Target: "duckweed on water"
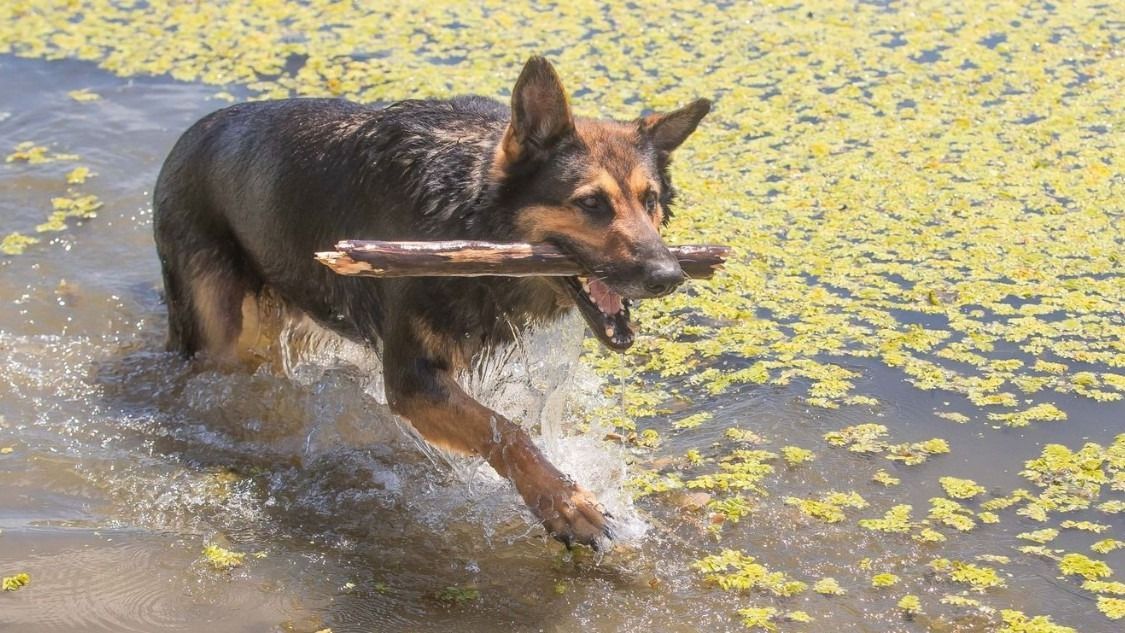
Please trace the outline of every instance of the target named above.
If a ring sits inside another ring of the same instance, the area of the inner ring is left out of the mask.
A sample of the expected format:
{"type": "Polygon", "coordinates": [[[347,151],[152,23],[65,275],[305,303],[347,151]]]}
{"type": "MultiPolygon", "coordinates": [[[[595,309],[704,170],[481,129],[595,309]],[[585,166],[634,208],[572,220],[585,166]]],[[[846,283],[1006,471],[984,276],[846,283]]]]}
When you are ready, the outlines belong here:
{"type": "Polygon", "coordinates": [[[1125,599],[1112,598],[1105,596],[1098,596],[1097,601],[1097,608],[1107,617],[1113,620],[1117,620],[1125,617],[1125,599]]]}
{"type": "Polygon", "coordinates": [[[930,456],[948,453],[950,449],[947,440],[935,438],[921,442],[897,444],[891,444],[882,439],[889,434],[886,426],[873,423],[866,423],[843,428],[838,431],[827,433],[824,437],[830,446],[846,448],[850,451],[860,453],[882,453],[887,459],[901,462],[907,465],[917,465],[926,461],[930,456]]]}
{"type": "Polygon", "coordinates": [[[968,585],[975,591],[982,592],[990,588],[1007,586],[995,569],[970,563],[939,558],[930,562],[929,567],[940,576],[944,577],[951,581],[968,585]]]}
{"type": "Polygon", "coordinates": [[[901,479],[893,476],[883,469],[879,469],[872,477],[872,481],[887,487],[898,485],[901,483],[901,479]]]}
{"type": "Polygon", "coordinates": [[[1030,617],[1018,611],[1012,610],[1002,610],[1001,615],[1003,626],[997,630],[997,633],[1077,633],[1076,629],[1056,624],[1048,616],[1038,616],[1030,617]]]}
{"type": "Polygon", "coordinates": [[[1112,571],[1108,565],[1101,561],[1092,559],[1080,553],[1066,553],[1058,563],[1059,571],[1065,575],[1078,575],[1088,580],[1096,580],[1112,576],[1112,571]]]}
{"type": "Polygon", "coordinates": [[[1096,593],[1102,593],[1116,595],[1125,595],[1125,583],[1114,581],[1104,581],[1088,580],[1082,583],[1082,589],[1096,593]]]}
{"type": "Polygon", "coordinates": [[[100,100],[101,96],[87,89],[71,90],[67,93],[68,97],[75,101],[83,103],[100,100]]]}
{"type": "Polygon", "coordinates": [[[25,573],[17,573],[16,575],[3,577],[0,581],[0,590],[5,591],[16,591],[29,584],[31,579],[29,574],[25,573]]]}
{"type": "Polygon", "coordinates": [[[768,631],[777,631],[778,627],[773,621],[780,613],[778,609],[771,607],[762,607],[758,608],[747,608],[739,609],[738,613],[744,626],[751,629],[760,629],[768,631]]]}
{"type": "Polygon", "coordinates": [[[53,211],[45,222],[36,226],[36,232],[52,232],[65,230],[67,226],[67,221],[71,219],[90,219],[96,217],[96,212],[102,205],[101,201],[94,195],[87,195],[81,196],[73,195],[66,197],[58,197],[51,200],[53,211]]]}
{"type": "Polygon", "coordinates": [[[755,558],[734,550],[724,550],[720,553],[708,556],[694,564],[695,568],[702,574],[706,581],[711,582],[728,591],[739,591],[762,590],[777,596],[787,597],[801,593],[807,589],[807,584],[790,578],[780,572],[771,571],[763,565],[757,562],[755,558]]]}
{"type": "Polygon", "coordinates": [[[890,573],[880,573],[872,576],[871,583],[872,587],[879,588],[884,588],[896,585],[901,580],[897,575],[890,573]]]}
{"type": "Polygon", "coordinates": [[[863,519],[858,522],[860,527],[871,530],[892,533],[908,533],[915,525],[911,520],[912,505],[902,504],[888,509],[881,519],[863,519]]]}
{"type": "Polygon", "coordinates": [[[783,502],[787,505],[794,506],[806,516],[829,523],[837,523],[843,521],[846,517],[844,508],[862,509],[867,507],[868,503],[856,492],[842,492],[830,491],[818,500],[793,497],[786,497],[783,502]]]}
{"type": "Polygon", "coordinates": [[[1112,538],[1107,538],[1099,541],[1091,545],[1090,549],[1099,554],[1107,554],[1123,547],[1125,547],[1125,542],[1112,538]]]}
{"type": "Polygon", "coordinates": [[[907,615],[915,615],[922,612],[922,607],[921,602],[918,596],[912,594],[908,594],[899,600],[896,606],[900,609],[907,615]]]}
{"type": "Polygon", "coordinates": [[[931,505],[928,520],[961,531],[970,531],[976,527],[973,513],[958,502],[939,497],[929,499],[931,505]]]}
{"type": "Polygon", "coordinates": [[[13,232],[3,238],[0,242],[0,252],[7,255],[18,255],[23,253],[28,247],[38,243],[40,240],[35,237],[22,234],[23,233],[13,232]]]}
{"type": "Polygon", "coordinates": [[[1086,521],[1080,521],[1066,520],[1059,523],[1060,527],[1067,529],[1073,529],[1092,532],[1100,534],[1111,528],[1109,525],[1086,521]]]}
{"type": "MultiPolygon", "coordinates": [[[[84,220],[96,217],[96,211],[103,205],[95,195],[82,195],[69,188],[66,196],[55,197],[51,199],[52,211],[45,221],[34,227],[37,233],[64,231],[68,226],[68,221],[75,219],[84,220]]],[[[48,148],[29,142],[18,144],[14,151],[5,158],[7,163],[26,163],[30,165],[39,165],[60,160],[78,160],[78,156],[74,154],[48,154],[48,148]]],[[[7,255],[19,255],[25,252],[27,248],[40,242],[40,238],[15,231],[5,236],[0,243],[0,253],[7,255]]],[[[79,166],[66,173],[65,182],[71,185],[84,184],[92,174],[88,167],[79,166]]]]}
{"type": "Polygon", "coordinates": [[[208,544],[202,551],[203,560],[207,563],[214,569],[220,571],[224,571],[239,567],[245,562],[246,553],[235,552],[214,544],[208,544]]]}
{"type": "Polygon", "coordinates": [[[815,458],[815,454],[810,450],[794,446],[785,446],[780,449],[783,458],[789,466],[796,466],[811,461],[815,458]]]}
{"type": "Polygon", "coordinates": [[[66,174],[66,182],[69,184],[83,184],[92,174],[89,168],[84,166],[78,166],[66,174]]]}
{"type": "Polygon", "coordinates": [[[846,594],[846,590],[839,584],[837,580],[831,577],[825,577],[815,582],[811,588],[817,594],[833,596],[846,594]]]}
{"type": "Polygon", "coordinates": [[[945,491],[946,495],[954,499],[970,499],[986,492],[986,489],[970,479],[964,479],[947,476],[939,478],[939,483],[945,491]]]}
{"type": "MultiPolygon", "coordinates": [[[[505,96],[518,64],[546,40],[568,86],[583,93],[573,104],[582,113],[632,117],[639,102],[663,110],[700,95],[715,98],[715,112],[679,154],[674,173],[682,194],[669,241],[732,243],[736,256],[715,280],[637,308],[642,330],[626,365],[591,343],[586,359],[606,376],[612,406],[589,413],[633,431],[638,417],[677,429],[677,450],[709,448],[714,417],[702,412],[670,424],[660,418],[675,400],[749,385],[790,386],[815,408],[876,407],[881,403],[861,392],[867,364],[889,367],[916,388],[958,397],[935,413],[953,422],[1028,428],[1066,421],[1069,397],[1109,403],[1125,395],[1125,324],[1122,320],[1122,166],[1119,8],[1097,0],[1036,4],[999,0],[982,12],[972,5],[923,0],[909,4],[802,2],[798,11],[785,3],[549,3],[539,6],[490,0],[471,4],[408,0],[371,7],[330,2],[119,3],[108,0],[16,0],[0,3],[0,52],[30,57],[85,59],[121,76],[160,75],[212,84],[223,101],[245,88],[256,97],[331,95],[366,101],[472,93],[505,96]],[[660,376],[666,392],[646,387],[660,376]]],[[[1047,535],[1062,513],[1086,509],[1111,515],[1125,511],[1125,441],[1121,436],[1110,447],[1046,445],[1021,474],[1034,487],[982,502],[978,513],[954,500],[977,489],[956,484],[909,533],[929,544],[992,521],[1029,520],[1051,524],[1025,534],[1047,535]]],[[[745,448],[767,443],[749,429],[731,429],[722,439],[731,451],[711,462],[698,449],[685,472],[642,470],[633,474],[638,495],[659,495],[689,487],[713,494],[706,507],[733,522],[769,491],[779,453],[745,448]]],[[[850,426],[825,439],[860,466],[868,453],[913,466],[950,450],[944,439],[892,445],[887,425],[850,426]]],[[[1098,561],[1066,553],[1066,573],[1087,579],[1106,617],[1120,617],[1120,603],[1098,561]]],[[[1074,629],[1012,610],[1000,610],[997,624],[1004,633],[1058,633],[1074,629]]],[[[77,158],[24,142],[6,157],[9,169],[77,158]]],[[[863,520],[867,529],[896,532],[912,520],[902,504],[889,504],[863,520]]],[[[778,494],[808,516],[839,517],[847,505],[778,494]]],[[[768,607],[739,611],[746,625],[775,630],[783,611],[768,607]]],[[[38,241],[28,226],[3,238],[0,251],[15,255],[38,241]]],[[[661,450],[661,432],[650,427],[634,438],[641,448],[661,450]]],[[[943,604],[993,613],[977,599],[950,595],[943,604]]],[[[68,217],[50,216],[42,230],[60,230],[68,217]]],[[[1035,537],[1028,554],[1055,556],[1035,537]]],[[[891,486],[900,479],[879,470],[873,480],[891,486]]],[[[803,454],[782,447],[785,462],[803,454]]]]}
{"type": "Polygon", "coordinates": [[[22,162],[34,165],[59,161],[73,161],[79,158],[77,154],[57,153],[49,153],[49,149],[45,146],[36,145],[33,141],[27,141],[17,144],[13,151],[5,157],[5,163],[17,163],[22,162]]]}

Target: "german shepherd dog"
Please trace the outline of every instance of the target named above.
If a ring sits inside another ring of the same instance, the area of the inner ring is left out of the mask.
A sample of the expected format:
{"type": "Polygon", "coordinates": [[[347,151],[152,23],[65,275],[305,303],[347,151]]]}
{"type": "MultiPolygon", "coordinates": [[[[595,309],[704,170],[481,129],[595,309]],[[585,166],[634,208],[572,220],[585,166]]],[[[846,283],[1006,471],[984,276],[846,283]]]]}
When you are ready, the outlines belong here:
{"type": "Polygon", "coordinates": [[[154,233],[163,274],[169,323],[168,348],[189,357],[200,353],[217,360],[236,356],[243,324],[242,303],[268,291],[287,307],[348,338],[381,347],[386,397],[392,410],[407,419],[429,443],[481,457],[510,481],[551,535],[567,544],[607,545],[611,538],[606,513],[593,495],[549,462],[522,428],[469,397],[457,383],[457,374],[489,347],[508,342],[527,324],[555,319],[576,306],[597,338],[610,349],[626,350],[633,342],[629,300],[667,295],[683,281],[683,271],[660,237],[674,195],[668,173],[670,155],[694,130],[711,105],[703,98],[681,109],[624,122],[574,118],[558,74],[545,58],[531,57],[512,90],[511,107],[483,97],[400,101],[381,109],[334,99],[293,99],[233,105],[206,116],[184,133],[166,159],[154,191],[154,233]],[[451,277],[364,279],[337,276],[312,257],[344,238],[395,240],[480,240],[552,243],[589,270],[590,277],[451,277]]]}

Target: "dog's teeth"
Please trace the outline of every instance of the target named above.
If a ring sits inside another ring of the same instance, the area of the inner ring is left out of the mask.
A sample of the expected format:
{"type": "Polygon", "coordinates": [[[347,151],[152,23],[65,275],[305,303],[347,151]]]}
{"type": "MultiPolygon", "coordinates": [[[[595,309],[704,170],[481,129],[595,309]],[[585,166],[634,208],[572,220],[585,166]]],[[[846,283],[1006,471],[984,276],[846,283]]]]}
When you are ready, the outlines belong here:
{"type": "Polygon", "coordinates": [[[615,329],[611,326],[607,326],[605,329],[605,333],[607,337],[612,338],[614,337],[615,329]]]}

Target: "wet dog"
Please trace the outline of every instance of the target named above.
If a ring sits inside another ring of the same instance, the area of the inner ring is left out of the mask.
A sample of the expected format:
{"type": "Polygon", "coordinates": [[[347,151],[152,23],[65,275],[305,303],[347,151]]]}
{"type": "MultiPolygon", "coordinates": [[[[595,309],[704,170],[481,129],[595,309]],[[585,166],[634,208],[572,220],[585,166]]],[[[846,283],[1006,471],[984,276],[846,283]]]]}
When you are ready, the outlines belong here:
{"type": "Polygon", "coordinates": [[[469,397],[456,382],[456,374],[487,348],[510,341],[523,326],[556,318],[576,306],[597,338],[611,349],[624,350],[633,343],[629,301],[668,294],[684,280],[679,264],[661,240],[660,229],[669,219],[673,191],[668,172],[670,154],[692,133],[711,105],[702,98],[678,110],[623,122],[574,118],[558,74],[544,58],[529,59],[512,90],[511,107],[483,97],[403,101],[379,108],[330,99],[295,99],[234,105],[206,116],[185,132],[166,159],[154,191],[154,233],[163,274],[169,323],[168,348],[189,356],[201,353],[220,359],[237,356],[245,299],[267,292],[335,332],[382,349],[387,402],[431,443],[456,451],[479,455],[511,482],[550,534],[565,543],[599,544],[609,535],[605,513],[594,496],[549,462],[522,428],[469,397]],[[395,240],[470,240],[542,242],[557,246],[583,265],[589,278],[527,277],[358,279],[338,276],[313,261],[313,254],[344,238],[395,240]]]}

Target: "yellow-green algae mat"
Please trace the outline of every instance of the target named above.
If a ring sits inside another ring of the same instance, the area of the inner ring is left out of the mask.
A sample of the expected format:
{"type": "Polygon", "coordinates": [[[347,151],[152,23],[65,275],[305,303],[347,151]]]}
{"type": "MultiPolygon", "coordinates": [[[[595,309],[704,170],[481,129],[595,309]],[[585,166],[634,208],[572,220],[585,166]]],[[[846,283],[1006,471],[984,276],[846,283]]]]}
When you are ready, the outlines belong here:
{"type": "Polygon", "coordinates": [[[640,105],[665,109],[703,95],[715,99],[715,111],[677,157],[674,174],[682,193],[670,241],[731,243],[737,251],[723,275],[641,309],[642,336],[624,364],[590,346],[588,361],[610,376],[608,395],[625,403],[591,415],[614,418],[641,450],[659,451],[662,437],[653,427],[631,436],[635,420],[677,435],[678,445],[699,446],[637,469],[637,494],[692,499],[715,541],[714,552],[698,561],[699,581],[739,593],[738,612],[748,628],[814,630],[788,596],[843,593],[872,587],[895,595],[900,613],[938,631],[950,609],[969,610],[1000,631],[1071,631],[1064,623],[991,604],[988,591],[1005,584],[1002,553],[954,561],[925,550],[991,523],[1041,522],[1020,536],[1027,545],[1011,555],[1055,559],[1062,591],[1077,592],[1103,612],[1107,629],[1125,615],[1125,586],[1100,557],[1118,549],[1125,488],[1125,435],[1106,445],[1046,445],[1026,456],[1025,489],[989,494],[973,481],[946,476],[929,507],[871,507],[858,491],[828,490],[806,499],[769,489],[771,473],[780,468],[815,468],[819,456],[888,460],[874,475],[876,485],[893,486],[912,473],[896,465],[951,458],[945,439],[896,443],[893,425],[858,424],[828,434],[822,447],[768,446],[750,430],[729,430],[717,457],[704,457],[715,438],[707,412],[675,419],[683,399],[749,384],[800,386],[809,406],[879,409],[880,402],[855,390],[864,363],[893,367],[918,390],[942,390],[965,406],[936,413],[954,422],[997,428],[1065,423],[1067,411],[1052,400],[1069,393],[1097,401],[1118,401],[1125,390],[1122,200],[1125,5],[1111,2],[867,3],[837,2],[627,3],[399,2],[393,3],[279,2],[66,2],[8,0],[0,5],[0,52],[30,57],[85,59],[119,75],[160,75],[217,85],[217,96],[337,95],[363,101],[474,93],[504,97],[524,57],[543,52],[557,63],[581,113],[631,117],[640,105]],[[764,504],[786,504],[812,522],[851,522],[920,549],[913,568],[871,569],[863,586],[768,569],[746,551],[722,549],[723,534],[764,504]],[[1064,552],[1049,545],[1061,528],[1099,534],[1088,552],[1064,552]],[[1094,511],[1105,521],[1067,520],[1067,511],[1094,511]],[[910,586],[891,570],[929,583],[910,586]]]}

